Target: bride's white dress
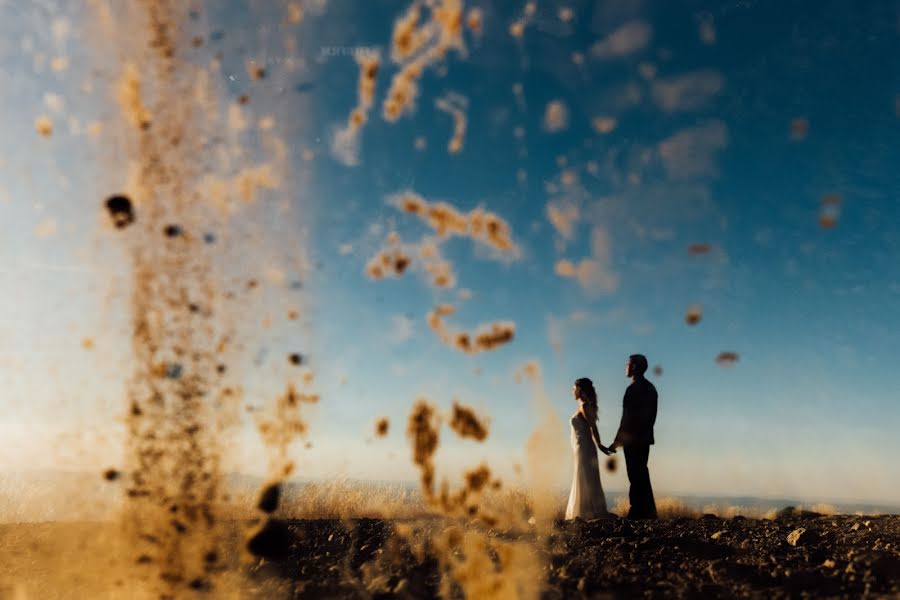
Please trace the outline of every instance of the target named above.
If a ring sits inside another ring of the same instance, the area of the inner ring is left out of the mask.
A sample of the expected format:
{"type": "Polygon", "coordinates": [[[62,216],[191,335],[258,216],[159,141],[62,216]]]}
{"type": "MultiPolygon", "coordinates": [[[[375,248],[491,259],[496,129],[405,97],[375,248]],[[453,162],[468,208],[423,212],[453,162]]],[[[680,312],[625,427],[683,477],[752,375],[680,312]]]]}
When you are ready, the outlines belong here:
{"type": "Polygon", "coordinates": [[[600,480],[600,475],[597,448],[592,438],[590,428],[586,420],[581,416],[580,412],[576,412],[571,419],[571,443],[574,455],[574,470],[572,486],[565,515],[565,519],[573,519],[577,517],[588,519],[600,518],[608,516],[605,497],[600,480]]]}

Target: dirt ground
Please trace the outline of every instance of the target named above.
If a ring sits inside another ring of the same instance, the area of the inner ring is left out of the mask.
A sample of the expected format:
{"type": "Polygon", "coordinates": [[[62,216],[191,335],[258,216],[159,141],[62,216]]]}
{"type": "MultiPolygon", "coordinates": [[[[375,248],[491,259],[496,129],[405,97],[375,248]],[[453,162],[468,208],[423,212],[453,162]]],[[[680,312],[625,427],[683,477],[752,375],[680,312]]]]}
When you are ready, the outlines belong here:
{"type": "MultiPolygon", "coordinates": [[[[621,520],[558,522],[542,533],[481,531],[490,559],[476,569],[475,578],[499,574],[503,543],[520,543],[533,550],[540,573],[531,573],[533,580],[544,580],[543,589],[528,589],[541,598],[605,598],[658,597],[702,598],[898,597],[900,593],[900,516],[826,516],[787,510],[773,520],[702,518],[678,518],[639,522],[621,520]]],[[[190,595],[199,598],[426,598],[440,595],[463,598],[462,587],[447,576],[448,564],[465,560],[463,549],[444,545],[440,561],[432,536],[398,536],[396,530],[410,527],[410,522],[370,519],[277,520],[252,546],[257,558],[243,549],[249,525],[235,522],[229,546],[237,550],[223,560],[225,569],[212,588],[190,595]]],[[[43,523],[0,526],[0,599],[154,597],[126,575],[134,559],[113,525],[43,523]]],[[[448,523],[436,519],[418,522],[425,531],[438,532],[448,523]]]]}
{"type": "MultiPolygon", "coordinates": [[[[720,598],[743,597],[787,598],[812,596],[823,597],[893,597],[900,594],[900,516],[826,516],[787,510],[774,520],[722,519],[709,515],[701,519],[684,518],[637,522],[623,520],[559,522],[542,552],[546,585],[539,595],[544,598],[601,597],[675,597],[720,598]]],[[[296,540],[287,556],[256,568],[259,576],[293,579],[295,598],[332,597],[429,597],[438,594],[442,569],[432,555],[419,560],[396,544],[389,521],[360,520],[349,523],[320,520],[287,523],[296,540]],[[379,564],[385,577],[381,594],[364,584],[366,564],[379,564]],[[391,560],[385,572],[382,553],[402,554],[402,559],[391,560]]]]}

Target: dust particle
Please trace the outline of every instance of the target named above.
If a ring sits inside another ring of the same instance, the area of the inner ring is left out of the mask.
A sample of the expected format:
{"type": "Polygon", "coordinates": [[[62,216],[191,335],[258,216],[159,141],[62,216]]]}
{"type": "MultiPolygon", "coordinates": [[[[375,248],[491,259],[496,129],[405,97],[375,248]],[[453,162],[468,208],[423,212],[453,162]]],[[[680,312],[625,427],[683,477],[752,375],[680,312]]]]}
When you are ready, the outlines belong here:
{"type": "Polygon", "coordinates": [[[804,117],[799,117],[791,120],[790,129],[791,139],[798,141],[804,140],[807,136],[809,129],[809,121],[804,117]]]}
{"type": "Polygon", "coordinates": [[[568,109],[565,103],[560,100],[555,100],[548,103],[545,109],[543,124],[546,131],[550,133],[556,133],[562,131],[568,127],[568,109]]]}
{"type": "Polygon", "coordinates": [[[476,7],[477,8],[472,8],[468,11],[466,19],[467,26],[469,30],[476,34],[481,34],[483,27],[483,17],[481,9],[476,7]]]}
{"type": "Polygon", "coordinates": [[[108,468],[103,473],[103,478],[107,481],[111,481],[109,482],[115,481],[119,479],[121,475],[120,471],[112,468],[108,468]]]}
{"type": "Polygon", "coordinates": [[[454,402],[450,426],[460,437],[474,439],[480,442],[485,440],[488,435],[488,429],[483,419],[479,418],[471,408],[454,402]]]}
{"type": "Polygon", "coordinates": [[[299,2],[292,2],[287,6],[287,11],[288,21],[292,24],[297,24],[301,22],[303,18],[304,14],[302,6],[299,2]]]}
{"type": "Polygon", "coordinates": [[[301,354],[297,353],[292,353],[288,355],[288,360],[292,365],[297,366],[301,365],[303,361],[301,354]]]}
{"type": "Polygon", "coordinates": [[[131,200],[126,195],[113,195],[106,200],[105,205],[112,219],[114,226],[120,230],[131,224],[135,221],[135,216],[131,200]]]}
{"type": "Polygon", "coordinates": [[[267,74],[265,68],[253,60],[249,60],[246,64],[247,73],[252,80],[257,81],[261,80],[265,78],[267,74]]]}
{"type": "Polygon", "coordinates": [[[166,237],[173,238],[181,236],[182,230],[180,226],[175,224],[170,224],[165,226],[164,230],[164,234],[166,237]]]}
{"type": "Polygon", "coordinates": [[[687,311],[685,316],[685,320],[688,325],[696,325],[701,321],[703,312],[701,307],[698,305],[694,305],[689,307],[687,311]]]}
{"type": "Polygon", "coordinates": [[[44,137],[50,137],[53,133],[54,128],[53,123],[49,117],[45,116],[41,116],[36,119],[35,124],[35,128],[38,134],[44,137]]]}
{"type": "Polygon", "coordinates": [[[376,423],[375,428],[376,436],[380,438],[384,437],[388,434],[389,430],[389,421],[387,417],[380,417],[376,423]]]}
{"type": "Polygon", "coordinates": [[[688,253],[692,255],[701,255],[708,254],[711,250],[711,245],[707,243],[693,243],[688,246],[688,253]]]}
{"type": "Polygon", "coordinates": [[[617,460],[615,456],[611,456],[606,459],[605,464],[606,470],[610,473],[615,473],[617,470],[617,460]]]}
{"type": "Polygon", "coordinates": [[[426,497],[430,498],[434,496],[434,469],[433,456],[438,447],[439,439],[439,421],[434,409],[425,399],[418,399],[408,419],[406,434],[411,443],[413,451],[413,462],[419,467],[422,489],[426,497]]]}
{"type": "Polygon", "coordinates": [[[727,367],[733,365],[740,359],[737,353],[728,351],[724,351],[719,353],[715,360],[718,365],[727,367]]]}

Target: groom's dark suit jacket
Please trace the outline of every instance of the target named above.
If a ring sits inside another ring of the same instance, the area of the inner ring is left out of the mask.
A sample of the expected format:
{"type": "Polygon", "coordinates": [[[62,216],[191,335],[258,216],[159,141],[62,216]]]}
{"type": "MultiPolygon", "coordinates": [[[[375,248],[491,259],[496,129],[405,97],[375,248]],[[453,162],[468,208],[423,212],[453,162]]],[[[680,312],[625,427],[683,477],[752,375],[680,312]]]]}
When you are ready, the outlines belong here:
{"type": "Polygon", "coordinates": [[[657,414],[658,395],[654,385],[644,378],[637,378],[626,390],[623,401],[623,409],[621,421],[615,441],[624,447],[651,445],[655,443],[653,430],[657,414]]]}

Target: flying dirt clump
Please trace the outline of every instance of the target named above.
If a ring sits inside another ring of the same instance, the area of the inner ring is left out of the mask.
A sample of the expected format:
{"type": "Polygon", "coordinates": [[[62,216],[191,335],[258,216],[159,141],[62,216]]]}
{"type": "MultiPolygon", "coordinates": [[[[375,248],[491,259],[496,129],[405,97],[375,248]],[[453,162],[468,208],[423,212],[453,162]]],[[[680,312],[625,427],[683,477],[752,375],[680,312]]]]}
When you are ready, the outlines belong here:
{"type": "Polygon", "coordinates": [[[511,342],[515,335],[515,324],[507,321],[501,322],[496,322],[478,327],[474,332],[454,331],[448,328],[444,321],[443,317],[455,313],[455,308],[450,305],[439,305],[427,315],[426,320],[429,326],[444,344],[468,354],[475,354],[496,349],[511,342]]]}
{"type": "Polygon", "coordinates": [[[409,418],[406,432],[413,449],[413,462],[419,468],[422,490],[427,500],[434,497],[434,481],[435,469],[433,459],[439,443],[439,432],[440,420],[434,408],[424,399],[419,399],[414,406],[409,418]]]}
{"type": "Polygon", "coordinates": [[[707,243],[693,243],[688,246],[687,250],[690,255],[702,255],[709,254],[711,250],[711,245],[707,243]]]}
{"type": "Polygon", "coordinates": [[[448,203],[441,201],[430,202],[414,192],[410,191],[394,195],[388,198],[388,203],[409,214],[416,216],[437,233],[439,238],[454,236],[467,237],[491,247],[502,255],[518,257],[519,249],[512,239],[511,230],[507,222],[494,213],[478,208],[466,213],[460,211],[448,203]]]}
{"type": "Polygon", "coordinates": [[[375,280],[382,279],[389,276],[396,277],[401,277],[412,263],[412,258],[401,243],[396,233],[393,232],[388,235],[386,246],[370,259],[365,268],[365,272],[368,277],[375,280]]]}
{"type": "Polygon", "coordinates": [[[461,438],[471,438],[480,442],[485,440],[488,436],[488,429],[484,419],[478,417],[474,411],[469,407],[460,404],[454,401],[452,409],[452,416],[449,424],[452,430],[456,432],[461,438]]]}
{"type": "Polygon", "coordinates": [[[46,138],[52,136],[54,129],[53,123],[51,119],[44,115],[39,117],[35,121],[35,129],[39,135],[46,138]]]}
{"type": "Polygon", "coordinates": [[[688,325],[695,325],[699,323],[702,319],[703,313],[702,307],[698,305],[691,305],[687,310],[685,316],[685,320],[688,325]]]}
{"type": "Polygon", "coordinates": [[[279,482],[273,482],[263,487],[261,491],[257,505],[258,509],[268,514],[270,514],[276,511],[280,501],[282,484],[279,482]]]}
{"type": "Polygon", "coordinates": [[[718,365],[726,367],[731,366],[738,362],[739,358],[738,354],[734,352],[728,351],[723,351],[718,354],[715,360],[718,365]]]}
{"type": "Polygon", "coordinates": [[[130,198],[124,195],[113,195],[106,200],[105,205],[115,227],[119,229],[122,229],[135,222],[135,216],[133,206],[130,198]]]}
{"type": "Polygon", "coordinates": [[[390,423],[388,417],[381,417],[376,421],[375,428],[375,433],[378,438],[383,438],[388,435],[390,423]]]}
{"type": "Polygon", "coordinates": [[[383,104],[383,117],[386,121],[395,122],[405,113],[412,112],[419,89],[419,81],[426,69],[444,58],[450,50],[465,51],[463,36],[463,4],[461,0],[437,0],[427,3],[413,2],[404,14],[395,21],[391,45],[391,60],[401,68],[394,76],[383,104]],[[426,9],[429,13],[427,18],[422,14],[426,9]]]}
{"type": "Polygon", "coordinates": [[[448,144],[448,152],[451,154],[459,153],[462,149],[465,137],[467,122],[466,111],[468,107],[468,99],[460,94],[451,92],[445,96],[436,100],[435,104],[438,109],[447,113],[453,118],[453,134],[448,144]]]}
{"type": "Polygon", "coordinates": [[[544,129],[550,133],[557,133],[564,130],[568,127],[569,113],[567,106],[562,100],[555,100],[548,103],[545,109],[543,124],[544,129]]]}
{"type": "Polygon", "coordinates": [[[357,105],[351,112],[344,127],[336,131],[332,144],[332,153],[340,161],[349,167],[359,164],[359,137],[363,127],[368,120],[368,115],[374,102],[377,77],[380,65],[380,57],[375,51],[356,54],[356,60],[359,66],[359,76],[357,96],[357,105]]]}

